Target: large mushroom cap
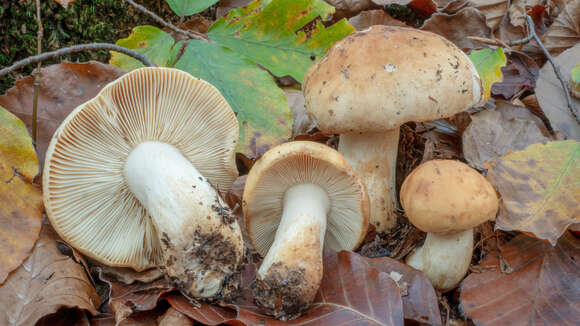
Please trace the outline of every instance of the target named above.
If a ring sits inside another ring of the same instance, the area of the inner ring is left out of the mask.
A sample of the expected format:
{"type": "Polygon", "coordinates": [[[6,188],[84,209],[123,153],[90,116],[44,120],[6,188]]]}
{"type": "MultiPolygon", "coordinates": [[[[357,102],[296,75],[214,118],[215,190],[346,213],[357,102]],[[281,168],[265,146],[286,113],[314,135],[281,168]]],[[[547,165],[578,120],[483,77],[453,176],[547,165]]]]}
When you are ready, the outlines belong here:
{"type": "Polygon", "coordinates": [[[218,191],[228,191],[237,175],[234,158],[238,132],[236,117],[226,101],[215,87],[180,70],[165,68],[142,68],[130,72],[108,85],[93,99],[75,109],[66,119],[55,133],[47,151],[43,179],[44,202],[47,214],[53,226],[62,238],[86,255],[106,264],[114,266],[127,266],[139,270],[157,265],[161,260],[160,247],[156,231],[148,214],[128,188],[123,175],[124,162],[135,147],[144,141],[157,141],[173,145],[204,175],[218,191]]]}
{"type": "Polygon", "coordinates": [[[462,162],[451,160],[433,160],[422,164],[407,176],[402,186],[400,194],[401,203],[411,223],[424,232],[443,233],[450,233],[470,229],[484,222],[495,218],[498,208],[498,198],[492,185],[478,172],[462,162]]]}
{"type": "Polygon", "coordinates": [[[373,26],[368,29],[348,36],[334,45],[323,59],[309,69],[303,83],[306,105],[309,114],[322,130],[333,133],[366,132],[382,132],[393,129],[409,121],[428,121],[450,116],[474,106],[482,100],[482,88],[480,79],[475,68],[468,57],[453,44],[439,35],[410,28],[387,26],[373,26]]]}
{"type": "Polygon", "coordinates": [[[315,184],[326,190],[330,200],[330,211],[327,216],[327,230],[325,238],[325,247],[335,250],[351,250],[357,247],[364,238],[369,223],[368,216],[369,208],[368,198],[364,187],[341,154],[329,147],[321,144],[305,141],[295,141],[274,147],[264,154],[253,166],[247,179],[243,197],[244,215],[249,236],[255,248],[264,257],[274,240],[275,235],[282,216],[284,197],[287,190],[293,186],[301,184],[315,184]]]}

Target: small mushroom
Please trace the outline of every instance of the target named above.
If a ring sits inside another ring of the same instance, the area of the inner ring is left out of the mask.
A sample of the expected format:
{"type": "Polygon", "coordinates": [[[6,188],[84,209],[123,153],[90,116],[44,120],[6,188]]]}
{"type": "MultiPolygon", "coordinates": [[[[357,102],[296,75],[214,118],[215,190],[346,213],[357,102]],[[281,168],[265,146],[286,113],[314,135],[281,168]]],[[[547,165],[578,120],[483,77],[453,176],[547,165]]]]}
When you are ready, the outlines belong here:
{"type": "Polygon", "coordinates": [[[253,290],[256,303],[267,313],[283,320],[294,319],[309,307],[320,285],[323,270],[322,255],[324,246],[335,251],[356,249],[364,238],[368,224],[368,199],[364,186],[340,153],[325,145],[306,141],[297,141],[280,145],[269,150],[255,163],[247,178],[243,199],[243,209],[250,240],[258,252],[264,259],[258,271],[253,290]]]}
{"type": "Polygon", "coordinates": [[[373,26],[366,30],[352,34],[337,42],[321,60],[309,69],[303,83],[307,112],[319,129],[327,133],[340,134],[339,149],[365,184],[371,203],[371,222],[379,232],[387,232],[394,226],[396,218],[394,213],[395,199],[395,172],[400,125],[411,121],[420,122],[448,117],[474,106],[482,100],[482,85],[476,70],[468,57],[453,44],[439,35],[410,28],[387,26],[373,26]]]}
{"type": "Polygon", "coordinates": [[[479,173],[467,165],[458,161],[448,160],[433,160],[422,164],[409,174],[402,185],[400,196],[402,205],[411,223],[428,234],[424,244],[409,255],[406,260],[407,264],[422,271],[437,289],[444,292],[453,289],[459,284],[466,274],[472,258],[473,248],[473,228],[482,223],[489,220],[494,220],[498,209],[498,198],[492,185],[479,173]]]}
{"type": "Polygon", "coordinates": [[[160,265],[186,295],[198,298],[210,299],[227,297],[236,285],[236,276],[243,257],[243,242],[239,225],[217,191],[228,191],[237,175],[234,156],[238,132],[236,117],[226,101],[215,87],[180,70],[165,68],[143,68],[132,71],[104,87],[96,97],[76,108],[63,122],[53,136],[47,151],[43,179],[44,201],[47,215],[55,229],[63,239],[84,254],[106,265],[130,267],[139,271],[160,265]]]}

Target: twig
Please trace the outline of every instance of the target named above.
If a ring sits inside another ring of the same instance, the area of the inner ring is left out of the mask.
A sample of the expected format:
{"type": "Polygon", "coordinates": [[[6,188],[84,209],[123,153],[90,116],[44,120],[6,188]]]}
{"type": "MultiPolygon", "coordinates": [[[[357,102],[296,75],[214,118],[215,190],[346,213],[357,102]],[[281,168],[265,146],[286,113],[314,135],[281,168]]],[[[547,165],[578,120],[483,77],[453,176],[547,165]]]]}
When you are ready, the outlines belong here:
{"type": "Polygon", "coordinates": [[[209,38],[203,34],[191,31],[183,30],[168,22],[167,22],[156,14],[141,5],[136,3],[132,0],[124,0],[129,4],[138,10],[145,14],[150,16],[153,20],[177,33],[182,34],[192,39],[207,41],[209,41],[209,38]]]}
{"type": "Polygon", "coordinates": [[[507,42],[507,44],[512,45],[516,45],[523,44],[528,42],[532,39],[534,39],[550,63],[555,73],[557,78],[560,82],[564,91],[568,107],[572,115],[575,119],[578,124],[580,124],[580,118],[575,108],[570,95],[570,90],[567,81],[565,81],[563,76],[551,55],[545,47],[536,33],[534,25],[532,18],[528,15],[526,16],[527,28],[528,35],[524,39],[507,42]]]}
{"type": "Polygon", "coordinates": [[[114,44],[104,43],[91,43],[89,44],[76,45],[56,50],[51,52],[47,52],[40,55],[32,56],[16,62],[10,66],[0,70],[0,77],[28,65],[73,53],[94,50],[110,50],[122,53],[132,57],[140,61],[147,66],[156,66],[151,62],[145,56],[132,50],[114,44]]]}
{"type": "MultiPolygon", "coordinates": [[[[40,82],[40,74],[42,63],[43,62],[39,61],[37,67],[34,77],[33,88],[34,86],[33,95],[33,101],[32,124],[32,136],[33,144],[37,145],[36,144],[37,136],[37,126],[38,104],[38,98],[40,82]]],[[[37,55],[42,55],[42,50],[43,28],[41,16],[41,5],[40,0],[36,0],[36,12],[37,14],[36,19],[38,28],[37,33],[37,55]]]]}

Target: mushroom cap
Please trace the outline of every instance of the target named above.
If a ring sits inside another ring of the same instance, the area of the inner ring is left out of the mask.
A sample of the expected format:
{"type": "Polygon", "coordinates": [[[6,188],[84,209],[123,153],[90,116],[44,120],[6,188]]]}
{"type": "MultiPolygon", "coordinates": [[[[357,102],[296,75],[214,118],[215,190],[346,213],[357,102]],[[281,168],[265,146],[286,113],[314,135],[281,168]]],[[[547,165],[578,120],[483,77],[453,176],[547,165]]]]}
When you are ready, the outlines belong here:
{"type": "Polygon", "coordinates": [[[467,109],[483,100],[481,81],[475,68],[468,57],[451,42],[436,34],[411,28],[380,25],[350,35],[335,44],[321,60],[309,69],[303,83],[307,111],[312,120],[318,123],[320,130],[330,133],[369,132],[382,132],[393,129],[409,121],[428,121],[450,116],[467,109]]]}
{"type": "Polygon", "coordinates": [[[129,189],[123,175],[124,164],[132,149],[144,141],[157,141],[171,144],[181,152],[209,181],[218,191],[228,191],[238,174],[235,164],[235,148],[238,137],[238,126],[236,117],[229,105],[214,86],[183,71],[167,68],[141,68],[128,73],[104,87],[96,97],[76,108],[62,123],[53,136],[47,151],[43,176],[43,194],[46,211],[51,223],[62,238],[85,255],[110,266],[125,266],[140,270],[158,265],[161,261],[161,251],[155,228],[147,212],[129,189]]]}
{"type": "Polygon", "coordinates": [[[401,203],[411,223],[424,232],[443,233],[451,233],[472,228],[484,222],[495,218],[498,208],[498,199],[494,188],[481,174],[462,162],[451,160],[433,160],[422,164],[409,174],[402,185],[400,195],[401,203]]]}
{"type": "Polygon", "coordinates": [[[295,141],[276,146],[267,151],[253,166],[247,178],[243,196],[243,210],[248,234],[254,248],[264,257],[273,243],[283,212],[284,196],[288,188],[301,184],[315,184],[326,190],[330,200],[330,210],[327,216],[327,225],[324,246],[334,250],[352,250],[359,246],[366,234],[369,221],[369,202],[365,187],[342,155],[328,146],[308,141],[295,141]]]}

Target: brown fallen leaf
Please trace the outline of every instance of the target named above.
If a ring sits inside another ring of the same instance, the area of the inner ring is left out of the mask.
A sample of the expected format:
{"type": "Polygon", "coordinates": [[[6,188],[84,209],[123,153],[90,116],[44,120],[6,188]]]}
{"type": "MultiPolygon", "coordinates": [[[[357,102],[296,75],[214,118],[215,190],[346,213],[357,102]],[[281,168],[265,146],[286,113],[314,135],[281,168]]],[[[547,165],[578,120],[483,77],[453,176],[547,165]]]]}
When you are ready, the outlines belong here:
{"type": "Polygon", "coordinates": [[[553,23],[542,37],[542,41],[552,56],[555,56],[561,53],[567,49],[574,46],[580,42],[580,0],[571,0],[566,2],[566,5],[553,23]]]}
{"type": "Polygon", "coordinates": [[[499,325],[577,325],[580,307],[580,241],[568,232],[559,241],[555,248],[544,242],[522,235],[515,238],[499,252],[491,253],[478,267],[485,272],[470,274],[463,282],[461,288],[460,307],[477,326],[499,325]],[[509,272],[502,272],[502,264],[509,272]]]}
{"type": "Polygon", "coordinates": [[[432,285],[422,272],[398,261],[387,257],[379,258],[367,258],[367,263],[372,267],[381,272],[388,274],[396,283],[402,294],[402,300],[405,320],[410,323],[414,322],[416,323],[432,325],[442,325],[437,295],[432,285]]]}
{"type": "Polygon", "coordinates": [[[519,95],[526,91],[533,91],[537,79],[539,75],[539,68],[534,60],[522,52],[516,51],[511,51],[506,53],[507,63],[501,70],[503,77],[501,81],[493,84],[491,88],[491,95],[499,95],[508,100],[517,95],[519,95]]]}
{"type": "Polygon", "coordinates": [[[525,27],[526,23],[526,16],[531,9],[532,8],[543,4],[544,0],[512,0],[512,4],[508,10],[509,17],[512,25],[518,27],[525,27]]]}
{"type": "Polygon", "coordinates": [[[440,0],[436,3],[444,13],[452,14],[466,7],[472,7],[477,9],[485,15],[487,26],[492,30],[496,30],[507,11],[509,4],[509,0],[457,0],[453,1],[447,0],[440,0]]]}
{"type": "Polygon", "coordinates": [[[309,117],[306,112],[304,95],[301,90],[290,87],[284,87],[283,90],[292,115],[293,122],[292,125],[292,137],[302,134],[306,134],[313,130],[316,125],[309,117]]]}
{"type": "Polygon", "coordinates": [[[193,322],[186,316],[178,311],[170,307],[162,317],[158,318],[158,326],[193,326],[193,322]]]}
{"type": "MultiPolygon", "coordinates": [[[[43,165],[45,153],[53,133],[73,109],[92,98],[108,83],[121,76],[125,72],[116,67],[93,61],[86,63],[72,63],[66,62],[46,67],[41,69],[41,74],[38,101],[38,131],[36,148],[39,162],[43,165]]],[[[33,77],[29,76],[16,81],[15,86],[8,90],[5,95],[0,96],[0,104],[24,121],[30,131],[33,103],[33,77]]]]}
{"type": "Polygon", "coordinates": [[[486,110],[470,116],[472,121],[462,136],[462,143],[464,156],[471,166],[481,170],[484,168],[484,163],[488,161],[492,162],[504,155],[510,152],[523,149],[532,144],[545,142],[549,140],[543,133],[540,127],[542,123],[538,118],[534,116],[525,108],[514,106],[505,102],[496,102],[497,110],[486,110]]]}
{"type": "Polygon", "coordinates": [[[512,152],[500,158],[494,163],[485,165],[488,170],[486,177],[495,187],[501,196],[500,208],[495,227],[507,231],[514,230],[528,232],[539,238],[544,239],[555,245],[558,239],[566,230],[568,226],[580,222],[580,146],[580,142],[573,140],[547,142],[547,144],[534,144],[521,151],[512,152]]]}
{"type": "Polygon", "coordinates": [[[38,163],[31,139],[28,134],[24,125],[18,118],[0,106],[0,239],[0,285],[4,282],[10,273],[21,265],[32,249],[40,231],[43,205],[40,187],[31,183],[38,172],[38,163]]]}
{"type": "Polygon", "coordinates": [[[0,288],[0,322],[4,325],[33,325],[44,316],[55,313],[62,308],[70,308],[75,307],[82,310],[86,310],[93,314],[97,313],[96,308],[100,303],[100,299],[82,266],[76,263],[70,258],[60,253],[55,242],[60,239],[49,224],[44,224],[41,231],[40,236],[30,256],[19,269],[14,272],[0,288]]]}
{"type": "Polygon", "coordinates": [[[224,324],[231,325],[246,325],[236,320],[236,311],[233,309],[216,305],[212,305],[204,303],[201,303],[200,307],[193,307],[189,301],[180,295],[171,295],[171,294],[164,297],[171,305],[175,309],[184,315],[204,325],[215,326],[224,324]]]}
{"type": "Polygon", "coordinates": [[[132,284],[136,282],[150,283],[164,276],[163,271],[158,268],[153,268],[140,272],[138,272],[130,268],[120,267],[115,267],[107,266],[98,262],[91,260],[92,271],[94,270],[103,274],[104,275],[110,276],[115,280],[119,281],[124,284],[132,284]]]}
{"type": "Polygon", "coordinates": [[[410,27],[404,22],[396,19],[391,16],[385,11],[381,9],[371,10],[361,12],[357,15],[353,17],[348,20],[349,24],[353,26],[357,31],[363,30],[375,25],[384,25],[393,26],[410,27]]]}
{"type": "Polygon", "coordinates": [[[402,6],[406,6],[414,10],[415,12],[424,17],[430,17],[433,13],[437,12],[437,5],[434,0],[372,0],[372,2],[383,7],[395,4],[402,6]]]}
{"type": "MultiPolygon", "coordinates": [[[[580,126],[570,112],[561,83],[557,78],[550,63],[547,63],[541,68],[539,77],[537,81],[535,90],[537,99],[544,113],[549,120],[553,129],[560,132],[570,139],[575,139],[580,140],[580,126]]],[[[565,81],[569,80],[572,68],[577,64],[580,57],[580,42],[578,44],[560,54],[555,60],[556,63],[559,67],[565,81]]],[[[580,100],[572,96],[572,102],[578,112],[580,109],[580,100]]]]}
{"type": "Polygon", "coordinates": [[[323,0],[328,3],[334,7],[336,11],[333,15],[333,21],[335,21],[345,17],[351,17],[361,12],[361,11],[378,8],[379,6],[370,0],[323,0]]]}
{"type": "Polygon", "coordinates": [[[135,282],[129,285],[121,283],[112,277],[107,275],[101,274],[99,278],[110,286],[108,303],[114,315],[116,322],[119,323],[128,318],[136,312],[148,311],[154,309],[157,305],[157,303],[163,294],[173,291],[175,288],[164,278],[162,278],[150,283],[135,282]]]}
{"type": "Polygon", "coordinates": [[[460,10],[456,13],[452,15],[448,15],[443,13],[437,13],[433,15],[427,20],[421,28],[423,30],[434,32],[444,37],[462,49],[474,49],[482,46],[466,37],[470,36],[488,38],[491,36],[491,30],[486,24],[486,20],[485,15],[475,8],[468,7],[460,10]]]}

